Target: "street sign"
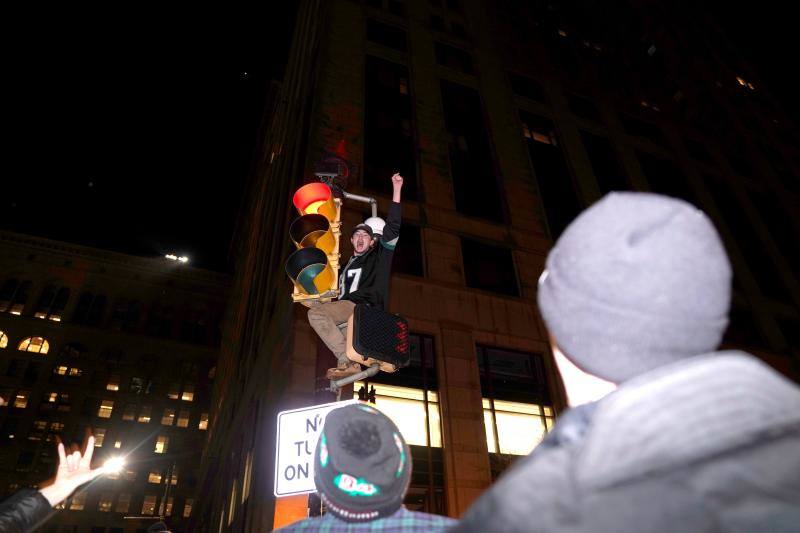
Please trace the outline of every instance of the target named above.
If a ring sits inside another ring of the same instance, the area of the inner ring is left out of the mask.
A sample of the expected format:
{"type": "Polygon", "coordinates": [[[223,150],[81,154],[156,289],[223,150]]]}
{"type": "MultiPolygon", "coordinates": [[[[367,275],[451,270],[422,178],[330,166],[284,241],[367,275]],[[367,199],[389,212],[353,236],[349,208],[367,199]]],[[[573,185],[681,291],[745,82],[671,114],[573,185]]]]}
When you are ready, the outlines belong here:
{"type": "Polygon", "coordinates": [[[277,439],[275,470],[274,495],[278,497],[314,492],[314,453],[325,418],[332,410],[357,403],[359,400],[349,400],[284,411],[280,412],[277,417],[277,439]]]}

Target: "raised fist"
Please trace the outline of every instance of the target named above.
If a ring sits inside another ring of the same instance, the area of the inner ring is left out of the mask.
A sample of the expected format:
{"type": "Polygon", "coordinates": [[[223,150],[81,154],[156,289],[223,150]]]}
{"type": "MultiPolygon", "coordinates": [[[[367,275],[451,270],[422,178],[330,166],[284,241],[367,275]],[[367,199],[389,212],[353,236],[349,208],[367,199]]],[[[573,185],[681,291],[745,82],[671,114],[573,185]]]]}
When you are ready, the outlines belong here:
{"type": "Polygon", "coordinates": [[[392,183],[394,187],[402,187],[403,183],[403,178],[399,173],[395,173],[391,178],[392,183]]]}

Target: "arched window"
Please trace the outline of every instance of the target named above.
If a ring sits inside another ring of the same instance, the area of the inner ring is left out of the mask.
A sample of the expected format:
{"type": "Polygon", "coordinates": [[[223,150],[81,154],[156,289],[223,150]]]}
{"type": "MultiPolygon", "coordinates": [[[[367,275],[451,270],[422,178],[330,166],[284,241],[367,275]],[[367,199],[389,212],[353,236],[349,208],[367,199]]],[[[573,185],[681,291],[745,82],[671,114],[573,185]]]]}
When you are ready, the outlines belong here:
{"type": "Polygon", "coordinates": [[[83,357],[87,351],[86,347],[79,343],[75,342],[72,342],[64,345],[63,346],[60,351],[60,356],[64,357],[79,358],[83,357]]]}
{"type": "Polygon", "coordinates": [[[81,295],[79,299],[72,317],[73,322],[79,324],[83,324],[95,326],[100,325],[105,313],[107,302],[105,295],[101,294],[95,294],[85,290],[81,295]]]}
{"type": "Polygon", "coordinates": [[[5,348],[7,347],[8,343],[8,337],[4,332],[0,330],[0,349],[5,348]]]}
{"type": "Polygon", "coordinates": [[[17,279],[9,279],[4,284],[0,290],[0,312],[8,312],[15,315],[21,315],[27,301],[31,286],[31,281],[25,281],[20,283],[17,279]]]}
{"type": "Polygon", "coordinates": [[[69,288],[65,287],[58,288],[55,284],[48,284],[43,291],[38,302],[34,314],[35,318],[48,319],[55,321],[61,321],[63,311],[69,298],[70,292],[69,288]]]}
{"type": "Polygon", "coordinates": [[[29,337],[22,340],[17,348],[22,351],[38,353],[43,355],[48,353],[49,349],[49,342],[42,337],[29,337]]]}

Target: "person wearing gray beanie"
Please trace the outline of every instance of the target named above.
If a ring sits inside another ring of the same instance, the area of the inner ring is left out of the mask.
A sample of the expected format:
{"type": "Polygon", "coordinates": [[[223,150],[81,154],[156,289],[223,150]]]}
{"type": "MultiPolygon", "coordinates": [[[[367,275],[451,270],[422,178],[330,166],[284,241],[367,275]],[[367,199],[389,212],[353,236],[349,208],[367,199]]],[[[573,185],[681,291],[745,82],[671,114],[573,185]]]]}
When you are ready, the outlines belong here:
{"type": "Polygon", "coordinates": [[[539,283],[538,302],[570,406],[543,441],[476,501],[453,531],[652,531],[797,531],[800,513],[800,388],[752,356],[739,351],[716,351],[728,324],[732,271],[723,245],[712,223],[700,210],[681,200],[648,193],[611,193],[578,216],[565,230],[549,254],[539,283]]]}

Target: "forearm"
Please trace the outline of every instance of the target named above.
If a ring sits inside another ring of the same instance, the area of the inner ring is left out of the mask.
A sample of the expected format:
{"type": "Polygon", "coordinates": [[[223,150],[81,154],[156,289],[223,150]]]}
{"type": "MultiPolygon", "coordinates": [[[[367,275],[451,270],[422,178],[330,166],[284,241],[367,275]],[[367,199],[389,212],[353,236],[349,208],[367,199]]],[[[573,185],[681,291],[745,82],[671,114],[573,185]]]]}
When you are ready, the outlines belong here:
{"type": "Polygon", "coordinates": [[[392,202],[400,203],[401,201],[401,187],[394,187],[393,190],[392,202]]]}
{"type": "Polygon", "coordinates": [[[399,235],[401,224],[401,204],[398,202],[392,202],[389,207],[386,219],[386,223],[384,228],[383,239],[386,242],[394,241],[399,235]]]}

